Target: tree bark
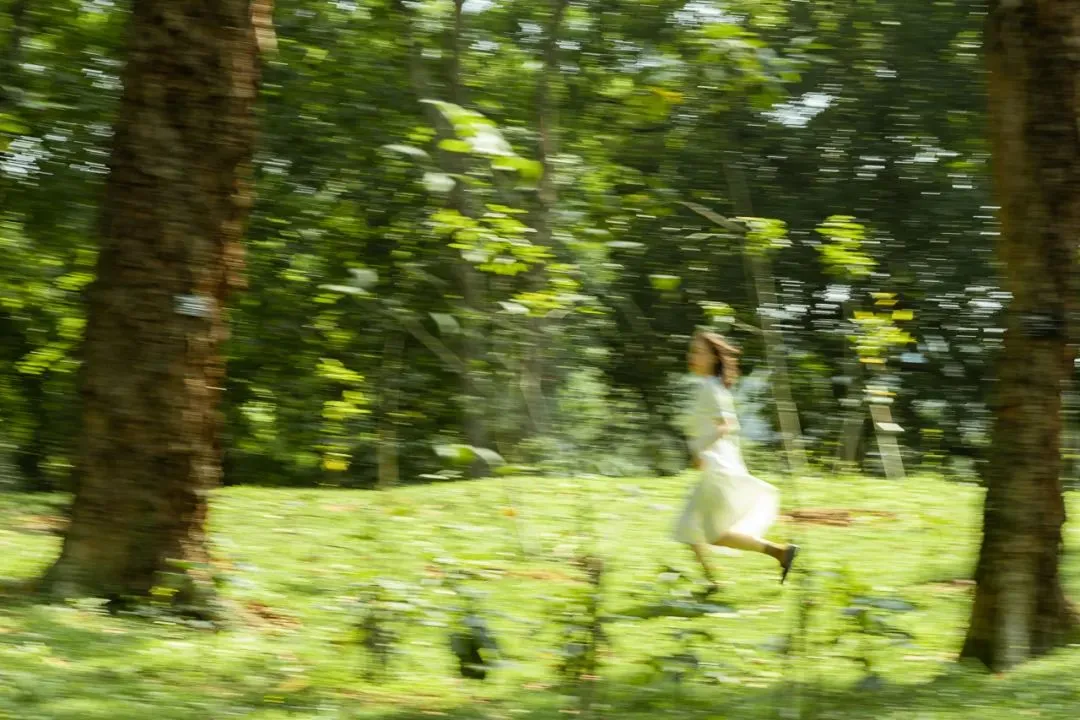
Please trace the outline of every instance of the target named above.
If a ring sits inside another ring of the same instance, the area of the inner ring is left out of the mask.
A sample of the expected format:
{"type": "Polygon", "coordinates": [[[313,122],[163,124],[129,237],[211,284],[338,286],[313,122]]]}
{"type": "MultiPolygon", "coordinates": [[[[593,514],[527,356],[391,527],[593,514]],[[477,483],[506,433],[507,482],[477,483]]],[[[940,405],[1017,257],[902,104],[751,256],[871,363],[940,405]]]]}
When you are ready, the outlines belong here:
{"type": "Polygon", "coordinates": [[[1063,386],[1072,369],[1070,345],[1076,294],[1075,263],[1080,226],[1080,138],[1076,121],[1080,107],[1080,0],[995,0],[987,19],[990,117],[995,189],[1000,205],[1001,233],[998,244],[1007,288],[1012,294],[997,382],[982,545],[976,571],[977,590],[963,653],[1000,672],[1064,643],[1076,619],[1065,597],[1059,572],[1065,511],[1060,478],[1061,399],[1063,386]]]}
{"type": "MultiPolygon", "coordinates": [[[[249,0],[133,0],[130,46],[101,219],[101,243],[96,280],[90,291],[80,390],[83,401],[82,429],[76,464],[77,485],[70,526],[59,558],[44,577],[43,590],[52,597],[92,596],[119,599],[149,594],[163,571],[204,567],[208,557],[205,535],[208,494],[221,477],[218,404],[225,371],[220,347],[227,334],[225,299],[242,266],[241,240],[252,199],[250,178],[256,126],[254,112],[258,82],[258,43],[249,0]]],[[[267,9],[265,3],[256,3],[256,14],[267,9]]]]}

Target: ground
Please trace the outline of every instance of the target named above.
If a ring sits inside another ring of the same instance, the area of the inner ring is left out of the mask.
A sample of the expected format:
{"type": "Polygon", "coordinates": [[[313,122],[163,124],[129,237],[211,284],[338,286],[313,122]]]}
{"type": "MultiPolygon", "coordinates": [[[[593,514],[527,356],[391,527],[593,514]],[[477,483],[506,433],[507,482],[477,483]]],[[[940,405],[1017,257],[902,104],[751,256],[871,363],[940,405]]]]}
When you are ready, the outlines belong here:
{"type": "MultiPolygon", "coordinates": [[[[1080,649],[1066,649],[1002,679],[954,662],[967,619],[981,492],[973,485],[920,476],[899,484],[859,477],[802,479],[795,489],[778,477],[787,506],[775,536],[796,538],[805,548],[798,576],[781,588],[774,563],[761,556],[716,556],[724,584],[709,615],[684,618],[697,612],[665,565],[697,578],[690,555],[667,536],[690,476],[668,479],[503,479],[401,488],[386,492],[236,488],[217,493],[213,508],[214,550],[232,620],[223,631],[194,628],[168,618],[110,617],[91,603],[49,607],[26,604],[15,592],[0,598],[0,718],[67,720],[270,718],[556,718],[578,713],[576,699],[557,685],[553,669],[562,646],[554,610],[585,586],[572,558],[589,547],[608,564],[602,600],[613,648],[603,655],[593,713],[607,717],[753,718],[796,717],[790,682],[801,680],[804,717],[835,718],[1074,718],[1080,703],[1080,649]],[[463,569],[504,649],[504,664],[485,682],[459,680],[446,637],[458,599],[443,580],[463,569]],[[367,679],[368,662],[352,631],[362,615],[357,601],[371,581],[382,580],[408,616],[399,622],[398,653],[384,678],[367,679]],[[701,670],[678,684],[665,675],[681,648],[675,634],[692,627],[712,635],[692,646],[701,670]],[[835,632],[859,617],[877,617],[913,636],[906,642],[850,636],[834,644],[835,632]],[[788,656],[782,650],[802,600],[814,600],[804,646],[788,656]],[[877,598],[882,609],[854,615],[850,593],[877,598]],[[871,655],[879,678],[867,683],[858,657],[871,655]]],[[[0,494],[0,578],[30,578],[41,570],[57,550],[60,498],[0,494]]],[[[1074,596],[1080,594],[1080,564],[1068,558],[1065,575],[1074,596]]],[[[1069,524],[1066,540],[1075,547],[1080,526],[1069,524]]]]}

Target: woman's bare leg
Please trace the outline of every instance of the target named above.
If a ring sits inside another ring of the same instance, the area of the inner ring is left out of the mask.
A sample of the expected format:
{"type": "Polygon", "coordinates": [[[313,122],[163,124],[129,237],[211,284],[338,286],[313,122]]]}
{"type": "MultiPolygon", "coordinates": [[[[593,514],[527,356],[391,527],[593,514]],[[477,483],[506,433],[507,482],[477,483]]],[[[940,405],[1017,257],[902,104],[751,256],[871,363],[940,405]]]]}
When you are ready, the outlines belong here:
{"type": "Polygon", "coordinates": [[[711,544],[740,550],[757,552],[769,555],[779,562],[783,562],[787,546],[778,545],[767,540],[755,537],[744,533],[734,532],[727,532],[711,544]]]}
{"type": "Polygon", "coordinates": [[[706,579],[710,586],[716,586],[712,569],[707,557],[707,546],[702,544],[694,544],[690,546],[702,567],[706,579]]]}

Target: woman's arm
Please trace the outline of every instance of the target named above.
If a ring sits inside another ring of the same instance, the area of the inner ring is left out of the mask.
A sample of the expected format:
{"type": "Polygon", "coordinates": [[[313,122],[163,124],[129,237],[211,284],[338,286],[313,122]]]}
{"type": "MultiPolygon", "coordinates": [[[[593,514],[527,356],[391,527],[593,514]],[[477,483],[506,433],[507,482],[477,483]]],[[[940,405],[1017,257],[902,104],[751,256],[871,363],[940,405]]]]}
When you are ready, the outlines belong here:
{"type": "Polygon", "coordinates": [[[737,420],[725,416],[717,420],[716,423],[717,432],[719,437],[723,437],[737,430],[738,426],[737,420]]]}
{"type": "Polygon", "coordinates": [[[698,442],[692,444],[693,465],[697,469],[701,469],[702,465],[701,454],[717,440],[722,438],[738,429],[737,422],[733,422],[729,417],[723,417],[715,420],[715,433],[710,437],[700,438],[698,442]]]}
{"type": "Polygon", "coordinates": [[[698,434],[690,436],[689,444],[695,467],[701,468],[701,455],[718,440],[739,429],[739,425],[732,408],[725,403],[726,398],[706,384],[699,389],[694,412],[697,419],[695,421],[698,434]]]}

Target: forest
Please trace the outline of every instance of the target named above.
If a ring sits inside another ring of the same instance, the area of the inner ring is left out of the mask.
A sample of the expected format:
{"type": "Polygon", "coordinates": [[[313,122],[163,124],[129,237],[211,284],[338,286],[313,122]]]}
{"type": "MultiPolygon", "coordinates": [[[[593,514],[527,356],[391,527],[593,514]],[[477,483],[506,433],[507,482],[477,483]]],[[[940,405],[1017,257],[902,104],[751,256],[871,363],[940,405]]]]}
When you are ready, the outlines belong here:
{"type": "Polygon", "coordinates": [[[1073,491],[1080,482],[1080,388],[1076,385],[1080,246],[1079,3],[1074,0],[216,0],[0,0],[0,718],[203,718],[624,717],[877,718],[1076,717],[1080,663],[1073,491]],[[716,553],[717,582],[706,588],[693,556],[670,536],[687,491],[710,472],[685,437],[696,396],[692,341],[710,331],[737,347],[740,379],[730,384],[747,468],[779,489],[775,534],[802,553],[784,586],[763,558],[716,553]]]}

